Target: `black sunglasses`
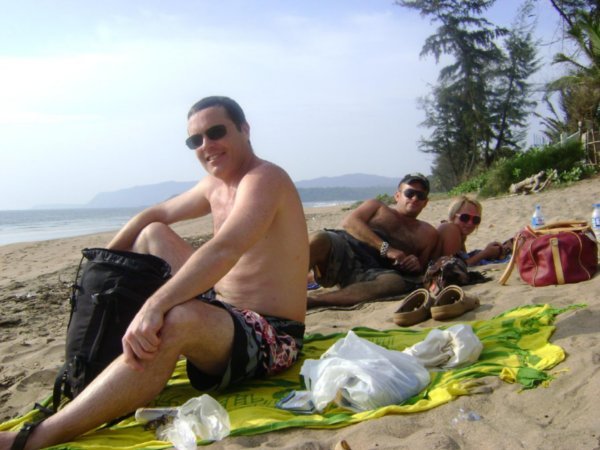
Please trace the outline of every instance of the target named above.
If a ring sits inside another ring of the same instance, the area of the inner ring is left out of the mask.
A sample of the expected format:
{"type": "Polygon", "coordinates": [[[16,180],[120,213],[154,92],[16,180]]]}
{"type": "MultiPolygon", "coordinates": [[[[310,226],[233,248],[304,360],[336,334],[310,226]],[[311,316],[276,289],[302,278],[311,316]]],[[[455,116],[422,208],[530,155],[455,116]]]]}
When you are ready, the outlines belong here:
{"type": "Polygon", "coordinates": [[[206,130],[204,134],[195,134],[187,138],[185,142],[189,149],[194,150],[199,147],[203,145],[205,137],[213,141],[221,139],[226,136],[227,130],[225,125],[216,125],[206,130]]]}
{"type": "Polygon", "coordinates": [[[461,222],[465,223],[469,223],[470,219],[472,223],[471,224],[476,225],[480,224],[481,220],[481,217],[464,213],[460,214],[456,214],[461,222]]]}
{"type": "Polygon", "coordinates": [[[422,201],[427,199],[427,193],[423,191],[416,190],[414,189],[408,188],[403,191],[403,194],[406,198],[411,199],[416,196],[418,200],[422,201]]]}

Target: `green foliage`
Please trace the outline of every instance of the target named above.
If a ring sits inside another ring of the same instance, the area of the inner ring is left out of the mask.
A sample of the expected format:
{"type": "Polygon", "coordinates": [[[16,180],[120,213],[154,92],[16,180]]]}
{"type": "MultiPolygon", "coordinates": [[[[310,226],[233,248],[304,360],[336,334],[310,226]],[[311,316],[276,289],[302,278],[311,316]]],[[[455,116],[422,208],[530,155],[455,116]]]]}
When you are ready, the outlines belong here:
{"type": "Polygon", "coordinates": [[[376,199],[387,205],[395,204],[397,202],[396,201],[394,197],[386,193],[382,194],[377,195],[376,199]]]}
{"type": "MultiPolygon", "coordinates": [[[[545,133],[549,136],[562,128],[570,132],[577,130],[581,123],[594,128],[600,118],[600,14],[597,4],[595,10],[580,9],[576,6],[587,2],[574,1],[570,6],[564,4],[561,16],[567,25],[566,37],[575,45],[576,51],[572,54],[559,53],[554,56],[554,63],[561,64],[564,75],[546,85],[545,101],[551,105],[551,97],[557,100],[564,117],[558,117],[555,108],[551,109],[555,117],[543,119],[547,128],[545,133]]],[[[554,4],[555,8],[560,11],[558,4],[554,4]]]]}
{"type": "Polygon", "coordinates": [[[559,182],[570,182],[580,180],[585,174],[582,164],[585,155],[581,143],[573,141],[560,145],[552,145],[540,148],[533,148],[512,158],[502,160],[497,162],[487,174],[487,180],[480,190],[482,196],[491,196],[505,193],[512,184],[543,171],[547,174],[556,170],[559,182]]]}
{"type": "Polygon", "coordinates": [[[584,152],[582,145],[575,140],[561,145],[553,145],[540,148],[533,148],[528,151],[517,155],[511,158],[504,158],[496,162],[491,169],[462,183],[448,192],[452,196],[475,192],[485,197],[500,195],[506,193],[511,185],[544,171],[547,178],[552,175],[554,184],[569,183],[574,182],[597,173],[600,169],[594,166],[583,164],[584,152]]]}
{"type": "MultiPolygon", "coordinates": [[[[384,194],[378,194],[374,199],[378,200],[387,205],[391,205],[396,203],[395,197],[386,193],[382,193],[384,194]]],[[[357,201],[342,209],[342,210],[346,211],[353,210],[359,207],[363,202],[364,201],[357,201]]]]}
{"type": "Polygon", "coordinates": [[[439,26],[434,34],[427,38],[422,48],[421,56],[432,55],[438,62],[442,55],[447,55],[449,64],[442,68],[430,95],[420,99],[420,106],[426,116],[421,125],[428,129],[430,136],[420,139],[419,150],[433,155],[432,174],[440,188],[447,190],[472,177],[482,167],[489,168],[497,159],[511,154],[519,148],[524,136],[528,113],[536,105],[531,99],[531,87],[527,80],[538,69],[530,19],[534,0],[527,0],[519,11],[515,25],[509,30],[494,24],[484,17],[483,13],[494,4],[496,0],[397,0],[397,4],[417,11],[439,26]]]}
{"type": "Polygon", "coordinates": [[[466,181],[455,187],[449,191],[449,195],[454,196],[476,192],[480,192],[483,187],[487,182],[488,177],[486,173],[483,173],[479,175],[466,181]]]}

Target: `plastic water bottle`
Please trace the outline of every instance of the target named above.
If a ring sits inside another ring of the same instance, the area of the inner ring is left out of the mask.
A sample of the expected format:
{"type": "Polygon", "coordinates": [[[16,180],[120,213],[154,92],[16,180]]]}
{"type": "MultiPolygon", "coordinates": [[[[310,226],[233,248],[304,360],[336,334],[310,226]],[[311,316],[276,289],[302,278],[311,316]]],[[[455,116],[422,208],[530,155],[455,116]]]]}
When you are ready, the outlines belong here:
{"type": "Polygon", "coordinates": [[[541,205],[538,204],[535,206],[535,210],[532,216],[531,221],[531,225],[533,228],[537,228],[544,225],[545,223],[544,217],[541,209],[541,205]]]}
{"type": "Polygon", "coordinates": [[[600,203],[595,203],[593,211],[591,221],[591,225],[597,240],[598,241],[600,241],[600,203]]]}

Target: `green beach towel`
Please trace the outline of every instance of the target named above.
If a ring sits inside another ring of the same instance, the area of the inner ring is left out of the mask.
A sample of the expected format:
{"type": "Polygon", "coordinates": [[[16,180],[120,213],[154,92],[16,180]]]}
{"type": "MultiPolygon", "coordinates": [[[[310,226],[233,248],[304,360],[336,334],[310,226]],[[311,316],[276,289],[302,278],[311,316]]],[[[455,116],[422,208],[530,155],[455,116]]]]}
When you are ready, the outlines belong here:
{"type": "MultiPolygon", "coordinates": [[[[555,328],[553,324],[557,315],[568,310],[580,308],[583,304],[561,309],[545,305],[531,305],[513,309],[488,320],[468,322],[485,347],[477,363],[467,367],[443,372],[431,372],[431,381],[425,390],[401,404],[358,413],[342,409],[333,405],[322,414],[298,415],[276,408],[274,404],[293,390],[304,390],[299,374],[304,359],[316,359],[346,333],[307,336],[300,361],[284,373],[265,379],[248,381],[218,393],[209,393],[228,410],[231,422],[231,436],[258,434],[292,427],[335,428],[386,415],[422,412],[446,403],[459,396],[475,393],[481,387],[480,378],[496,376],[509,383],[519,383],[524,389],[533,388],[541,384],[547,385],[553,377],[547,371],[566,358],[563,349],[548,342],[555,328]]],[[[101,428],[81,437],[76,441],[52,447],[56,449],[159,449],[171,447],[170,443],[156,440],[154,431],[146,430],[131,417],[109,428],[101,428]]],[[[381,331],[365,328],[354,328],[356,334],[386,348],[402,350],[424,339],[430,329],[412,329],[398,328],[381,331]]],[[[189,385],[185,370],[185,362],[180,360],[167,386],[150,406],[180,406],[187,400],[201,394],[189,385]]],[[[38,411],[32,411],[22,417],[0,424],[0,430],[18,430],[24,423],[38,420],[38,411]]],[[[48,404],[49,398],[42,404],[48,404]]]]}

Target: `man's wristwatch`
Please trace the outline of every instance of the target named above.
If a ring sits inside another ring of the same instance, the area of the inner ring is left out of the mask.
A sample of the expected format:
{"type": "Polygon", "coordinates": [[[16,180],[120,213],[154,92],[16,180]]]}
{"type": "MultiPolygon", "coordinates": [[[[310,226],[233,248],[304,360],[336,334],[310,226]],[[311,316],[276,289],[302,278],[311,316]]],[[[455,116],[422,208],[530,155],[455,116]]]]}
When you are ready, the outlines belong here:
{"type": "Polygon", "coordinates": [[[379,252],[382,257],[386,257],[387,253],[389,249],[389,243],[385,241],[383,241],[380,247],[379,252]]]}

